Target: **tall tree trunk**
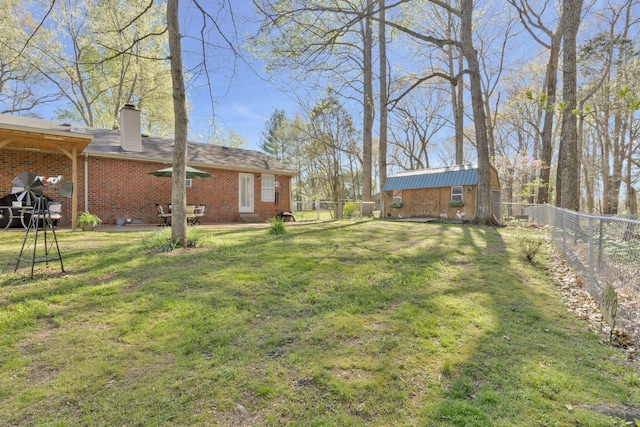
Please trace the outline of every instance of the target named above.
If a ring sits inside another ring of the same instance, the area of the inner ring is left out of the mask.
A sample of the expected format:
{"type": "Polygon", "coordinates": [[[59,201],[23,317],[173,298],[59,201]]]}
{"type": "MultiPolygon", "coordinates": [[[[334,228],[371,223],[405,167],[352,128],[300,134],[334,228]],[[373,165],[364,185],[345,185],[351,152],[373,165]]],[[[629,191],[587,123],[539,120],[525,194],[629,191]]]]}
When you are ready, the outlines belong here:
{"type": "MultiPolygon", "coordinates": [[[[595,180],[595,172],[597,169],[595,164],[596,154],[596,148],[595,144],[590,144],[591,151],[590,153],[586,147],[586,140],[583,138],[583,150],[585,150],[586,158],[583,155],[582,168],[584,186],[584,190],[586,199],[586,212],[591,213],[595,212],[595,196],[594,192],[595,180]]],[[[585,207],[581,210],[585,211],[585,207]]]]}
{"type": "Polygon", "coordinates": [[[366,15],[364,23],[363,52],[363,108],[364,110],[363,127],[363,203],[363,216],[371,216],[372,212],[372,208],[371,203],[366,203],[372,201],[372,152],[374,101],[373,98],[373,70],[372,53],[373,37],[372,18],[371,14],[372,10],[372,0],[367,0],[366,5],[366,15]]]}
{"type": "Polygon", "coordinates": [[[188,121],[181,49],[181,40],[178,15],[179,0],[167,0],[167,22],[169,37],[169,45],[171,61],[171,70],[173,90],[173,98],[175,118],[175,127],[172,184],[172,239],[175,244],[183,247],[187,245],[186,196],[186,190],[185,186],[186,178],[187,137],[188,121]]]}
{"type": "MultiPolygon", "coordinates": [[[[387,83],[387,68],[386,45],[386,25],[385,0],[379,0],[380,11],[379,14],[379,32],[378,37],[380,58],[379,59],[379,76],[380,96],[379,113],[380,117],[379,122],[379,187],[381,199],[383,194],[382,190],[385,184],[387,175],[387,118],[388,114],[387,105],[388,100],[387,83]]],[[[387,204],[385,200],[381,200],[381,216],[384,218],[384,208],[387,204]]]]}
{"type": "MultiPolygon", "coordinates": [[[[452,83],[451,90],[451,99],[454,121],[455,161],[456,165],[461,165],[464,161],[463,147],[464,139],[464,84],[462,76],[462,72],[464,69],[464,58],[457,47],[453,45],[449,45],[447,49],[449,72],[453,77],[455,75],[460,76],[456,84],[452,83]],[[458,52],[458,64],[455,63],[455,52],[458,52]]],[[[448,11],[448,18],[449,22],[448,29],[449,32],[448,37],[453,40],[455,36],[453,33],[454,24],[453,23],[454,19],[452,11],[448,11]]]]}
{"type": "Polygon", "coordinates": [[[622,115],[626,113],[617,110],[614,114],[614,125],[613,136],[614,140],[613,149],[612,176],[612,185],[611,200],[612,214],[618,214],[618,209],[620,204],[621,188],[624,162],[626,155],[626,149],[624,140],[626,133],[625,125],[622,115]]]}
{"type": "Polygon", "coordinates": [[[633,151],[634,143],[633,116],[633,112],[628,112],[628,121],[630,124],[628,127],[628,140],[626,166],[626,177],[625,181],[627,190],[626,199],[626,205],[630,214],[635,215],[637,214],[637,192],[633,186],[632,177],[633,159],[634,149],[633,151]]]}
{"type": "Polygon", "coordinates": [[[473,27],[473,0],[461,0],[461,47],[466,60],[469,71],[472,106],[478,158],[478,204],[474,223],[492,225],[496,224],[492,210],[491,196],[490,173],[489,145],[487,129],[487,123],[484,110],[479,64],[476,51],[473,45],[472,31],[473,27]]]}
{"type": "Polygon", "coordinates": [[[541,144],[542,146],[540,159],[544,162],[540,171],[540,184],[538,192],[538,203],[543,204],[549,202],[549,191],[551,166],[553,151],[553,127],[557,89],[557,81],[558,63],[562,38],[562,24],[560,19],[551,39],[551,43],[545,78],[545,87],[547,95],[547,101],[544,116],[544,120],[541,137],[541,144]]]}
{"type": "Polygon", "coordinates": [[[576,40],[578,31],[583,0],[563,0],[563,11],[562,15],[563,29],[563,97],[566,107],[562,113],[562,124],[556,187],[556,206],[577,211],[579,210],[580,168],[578,145],[577,122],[575,111],[577,107],[577,73],[576,40]]]}
{"type": "Polygon", "coordinates": [[[600,153],[600,159],[602,179],[602,197],[604,204],[602,211],[605,214],[611,214],[611,185],[612,179],[610,171],[610,160],[611,144],[609,139],[608,124],[608,119],[609,115],[607,110],[605,109],[604,114],[605,120],[602,121],[606,124],[598,126],[603,129],[600,133],[602,135],[599,139],[601,152],[600,153]]]}

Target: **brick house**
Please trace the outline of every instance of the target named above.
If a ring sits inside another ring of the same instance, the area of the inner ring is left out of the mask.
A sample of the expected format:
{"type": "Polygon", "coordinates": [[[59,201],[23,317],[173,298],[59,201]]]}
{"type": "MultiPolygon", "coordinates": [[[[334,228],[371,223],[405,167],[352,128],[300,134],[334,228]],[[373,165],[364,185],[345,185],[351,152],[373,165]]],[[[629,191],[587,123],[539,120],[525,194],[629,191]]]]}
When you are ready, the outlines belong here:
{"type": "MultiPolygon", "coordinates": [[[[30,172],[45,177],[63,175],[65,181],[73,181],[75,189],[73,199],[64,199],[62,226],[71,226],[77,212],[87,210],[97,215],[107,224],[115,224],[117,219],[130,219],[134,222],[151,224],[160,223],[154,204],[168,205],[171,200],[171,179],[149,175],[152,171],[171,166],[173,157],[173,139],[140,135],[140,112],[130,105],[121,110],[121,131],[79,127],[44,120],[0,114],[0,198],[12,193],[12,181],[20,172],[30,172]]],[[[291,178],[298,173],[272,157],[258,151],[224,147],[210,144],[188,143],[187,165],[211,173],[209,178],[187,180],[187,204],[205,205],[205,216],[199,220],[203,223],[221,223],[247,221],[263,221],[291,208],[291,178]]],[[[45,189],[45,194],[55,200],[60,200],[57,187],[45,189]]]]}

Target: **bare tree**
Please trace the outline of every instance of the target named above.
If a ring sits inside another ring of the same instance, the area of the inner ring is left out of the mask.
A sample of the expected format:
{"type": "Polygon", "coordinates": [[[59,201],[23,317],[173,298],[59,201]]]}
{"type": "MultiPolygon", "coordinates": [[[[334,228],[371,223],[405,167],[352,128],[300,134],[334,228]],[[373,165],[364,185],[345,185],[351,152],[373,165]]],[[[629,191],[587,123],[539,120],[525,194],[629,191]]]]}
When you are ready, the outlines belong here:
{"type": "Polygon", "coordinates": [[[549,51],[543,88],[544,96],[538,98],[544,110],[544,123],[539,135],[541,144],[540,157],[543,163],[539,173],[540,184],[538,190],[537,203],[545,203],[549,202],[549,181],[553,152],[553,129],[557,96],[558,65],[563,29],[561,11],[557,13],[556,25],[554,31],[544,20],[544,14],[549,8],[549,1],[534,4],[540,9],[535,9],[528,0],[507,0],[517,10],[522,24],[534,40],[549,51]]]}
{"type": "MultiPolygon", "coordinates": [[[[318,195],[321,195],[332,201],[337,202],[348,196],[350,192],[346,185],[348,181],[358,183],[357,176],[362,169],[356,167],[362,164],[362,159],[356,157],[356,141],[357,133],[353,126],[351,117],[335,96],[330,94],[313,107],[309,113],[310,119],[306,131],[309,142],[305,146],[308,158],[314,160],[308,163],[310,178],[315,181],[317,189],[321,190],[318,195]]],[[[336,205],[335,215],[340,215],[336,205]]]]}
{"type": "Polygon", "coordinates": [[[391,151],[390,156],[390,164],[402,170],[413,170],[430,168],[430,152],[438,137],[447,124],[447,118],[442,116],[442,112],[446,110],[448,104],[446,90],[441,87],[449,83],[445,81],[439,87],[433,81],[425,90],[413,91],[397,103],[390,115],[391,151]]]}
{"type": "MultiPolygon", "coordinates": [[[[357,98],[362,106],[362,150],[363,154],[362,189],[362,198],[365,203],[372,201],[372,151],[374,118],[373,69],[373,22],[376,12],[374,0],[350,0],[333,4],[311,0],[301,0],[285,3],[253,0],[262,18],[262,23],[259,33],[253,41],[257,52],[262,48],[261,56],[269,63],[269,67],[288,70],[298,82],[311,81],[316,82],[324,77],[331,80],[331,86],[335,93],[346,99],[357,98]]],[[[370,214],[372,204],[365,204],[364,213],[370,214]]]]}

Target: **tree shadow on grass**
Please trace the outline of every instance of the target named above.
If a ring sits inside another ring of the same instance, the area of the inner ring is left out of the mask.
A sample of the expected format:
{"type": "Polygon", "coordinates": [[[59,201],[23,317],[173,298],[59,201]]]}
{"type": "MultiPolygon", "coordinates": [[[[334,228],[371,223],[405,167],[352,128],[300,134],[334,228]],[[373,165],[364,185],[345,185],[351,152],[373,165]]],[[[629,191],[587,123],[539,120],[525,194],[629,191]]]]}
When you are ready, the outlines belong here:
{"type": "MultiPolygon", "coordinates": [[[[516,260],[502,238],[503,230],[479,227],[363,222],[297,228],[284,238],[268,237],[264,229],[229,231],[223,244],[195,251],[179,251],[174,255],[140,253],[141,245],[112,244],[77,268],[81,280],[66,284],[64,278],[24,285],[7,299],[48,301],[50,311],[37,321],[57,326],[46,330],[48,340],[64,342],[70,354],[65,362],[45,350],[36,357],[63,372],[92,359],[92,384],[77,392],[69,391],[47,403],[50,414],[63,410],[80,418],[83,411],[66,407],[64,401],[84,401],[96,423],[115,424],[124,422],[109,408],[117,406],[130,415],[132,409],[99,384],[113,381],[119,394],[140,402],[146,390],[172,390],[146,398],[140,412],[150,420],[176,415],[175,422],[189,423],[197,402],[216,400],[218,413],[231,413],[239,402],[260,422],[283,413],[295,424],[390,424],[439,425],[551,424],[544,418],[573,394],[582,397],[576,390],[589,388],[589,378],[612,394],[612,380],[594,373],[575,379],[571,372],[577,369],[558,353],[569,349],[584,361],[593,355],[584,349],[594,343],[569,324],[540,284],[545,274],[516,260]],[[182,399],[179,412],[174,412],[176,395],[182,399]]],[[[587,419],[569,413],[562,422],[587,419]]],[[[587,361],[597,367],[603,362],[587,361]]]]}
{"type": "Polygon", "coordinates": [[[459,300],[471,300],[483,295],[485,307],[494,318],[492,326],[486,328],[475,337],[466,337],[473,350],[443,373],[446,389],[439,404],[427,404],[422,414],[434,425],[485,426],[513,424],[524,425],[601,425],[612,422],[611,418],[578,408],[583,404],[619,404],[618,399],[626,394],[624,386],[620,387],[614,368],[597,359],[603,350],[595,336],[587,332],[587,326],[576,322],[559,303],[557,294],[549,290],[549,276],[543,269],[525,261],[517,251],[509,251],[502,238],[503,230],[486,231],[485,248],[475,246],[474,274],[446,293],[459,300]]]}

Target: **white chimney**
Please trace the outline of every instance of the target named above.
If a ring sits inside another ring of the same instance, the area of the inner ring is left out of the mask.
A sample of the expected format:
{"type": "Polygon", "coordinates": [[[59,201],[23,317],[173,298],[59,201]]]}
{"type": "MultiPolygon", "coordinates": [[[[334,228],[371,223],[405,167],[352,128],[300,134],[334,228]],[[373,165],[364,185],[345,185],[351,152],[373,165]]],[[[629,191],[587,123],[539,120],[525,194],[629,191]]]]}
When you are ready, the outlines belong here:
{"type": "Polygon", "coordinates": [[[134,105],[130,104],[125,104],[123,108],[120,111],[120,122],[121,144],[122,148],[126,151],[142,152],[141,139],[141,119],[140,110],[136,109],[134,105]]]}

